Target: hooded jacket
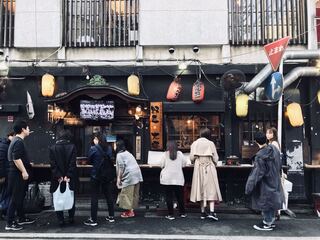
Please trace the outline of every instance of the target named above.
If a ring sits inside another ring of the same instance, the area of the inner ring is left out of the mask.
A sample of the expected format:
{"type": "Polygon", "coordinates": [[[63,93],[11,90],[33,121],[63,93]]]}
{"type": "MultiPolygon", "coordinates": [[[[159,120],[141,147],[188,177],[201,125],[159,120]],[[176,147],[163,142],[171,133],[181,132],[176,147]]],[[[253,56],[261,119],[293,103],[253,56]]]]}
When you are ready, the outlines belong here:
{"type": "Polygon", "coordinates": [[[280,158],[280,154],[278,150],[276,150],[274,146],[268,145],[268,146],[261,148],[258,152],[255,157],[254,164],[253,168],[247,180],[245,193],[248,195],[251,195],[252,203],[252,208],[257,210],[266,211],[271,209],[276,210],[282,209],[284,199],[283,192],[281,188],[281,182],[280,173],[281,169],[280,158]]]}

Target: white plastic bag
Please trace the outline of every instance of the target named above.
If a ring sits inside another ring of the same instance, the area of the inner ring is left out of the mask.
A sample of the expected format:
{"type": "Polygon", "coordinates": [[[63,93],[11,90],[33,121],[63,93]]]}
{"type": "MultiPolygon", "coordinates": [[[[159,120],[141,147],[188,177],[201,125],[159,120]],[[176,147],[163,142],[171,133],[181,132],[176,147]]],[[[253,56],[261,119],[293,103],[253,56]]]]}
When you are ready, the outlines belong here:
{"type": "Polygon", "coordinates": [[[57,189],[53,194],[53,198],[54,210],[57,211],[69,210],[73,207],[74,201],[74,191],[70,190],[69,183],[66,183],[66,190],[62,193],[61,194],[60,188],[61,184],[60,183],[57,189]]]}

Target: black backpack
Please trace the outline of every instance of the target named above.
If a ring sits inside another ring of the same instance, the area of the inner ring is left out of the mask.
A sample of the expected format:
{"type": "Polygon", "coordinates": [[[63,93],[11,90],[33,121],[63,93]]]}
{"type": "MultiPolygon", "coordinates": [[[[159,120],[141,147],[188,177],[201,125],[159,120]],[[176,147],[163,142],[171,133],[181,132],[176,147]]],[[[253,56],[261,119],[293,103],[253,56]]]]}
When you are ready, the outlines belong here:
{"type": "Polygon", "coordinates": [[[99,180],[105,182],[109,182],[113,181],[116,177],[116,169],[110,157],[106,155],[100,146],[96,146],[96,147],[103,157],[103,159],[100,164],[97,170],[96,177],[99,180]]]}

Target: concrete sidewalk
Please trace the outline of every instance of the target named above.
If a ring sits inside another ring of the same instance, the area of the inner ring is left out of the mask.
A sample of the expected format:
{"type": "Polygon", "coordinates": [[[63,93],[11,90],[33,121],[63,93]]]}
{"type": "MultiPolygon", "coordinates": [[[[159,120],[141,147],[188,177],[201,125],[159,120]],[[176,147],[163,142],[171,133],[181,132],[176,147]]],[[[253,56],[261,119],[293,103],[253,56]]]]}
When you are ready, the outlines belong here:
{"type": "Polygon", "coordinates": [[[219,214],[219,221],[215,222],[208,220],[200,220],[198,213],[189,213],[187,218],[183,219],[180,218],[170,221],[159,215],[154,210],[148,211],[139,208],[136,218],[128,219],[121,219],[119,216],[120,212],[116,212],[116,223],[109,223],[104,220],[105,211],[100,211],[98,220],[99,225],[95,227],[84,226],[83,222],[89,215],[89,210],[78,210],[76,213],[75,223],[62,228],[58,227],[54,211],[45,211],[39,214],[32,216],[37,218],[37,222],[32,225],[27,225],[22,231],[16,232],[9,232],[4,230],[5,224],[4,220],[0,222],[0,238],[5,239],[107,239],[206,239],[259,239],[262,237],[269,237],[263,239],[297,239],[303,237],[310,239],[320,239],[320,220],[313,214],[297,214],[297,218],[290,218],[284,215],[280,221],[276,222],[277,226],[274,231],[264,232],[254,230],[252,226],[262,220],[260,214],[219,214]]]}

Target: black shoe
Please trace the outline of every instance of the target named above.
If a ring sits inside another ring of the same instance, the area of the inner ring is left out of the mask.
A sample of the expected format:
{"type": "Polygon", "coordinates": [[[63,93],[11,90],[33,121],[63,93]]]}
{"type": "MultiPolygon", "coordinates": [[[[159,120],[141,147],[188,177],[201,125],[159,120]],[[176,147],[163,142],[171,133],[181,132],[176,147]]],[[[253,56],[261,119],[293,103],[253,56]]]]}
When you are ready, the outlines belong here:
{"type": "Polygon", "coordinates": [[[178,215],[182,218],[186,218],[187,216],[187,214],[183,213],[185,214],[182,214],[178,215]]]}
{"type": "Polygon", "coordinates": [[[115,222],[115,220],[113,216],[107,216],[106,218],[106,222],[107,221],[111,223],[115,222]]]}
{"type": "MultiPolygon", "coordinates": [[[[271,228],[275,228],[276,226],[273,222],[270,226],[271,228]]],[[[267,225],[269,224],[265,224],[267,223],[263,220],[263,224],[267,225]]]]}
{"type": "Polygon", "coordinates": [[[97,226],[98,224],[98,223],[90,218],[85,221],[84,222],[85,225],[90,226],[97,226]]]}
{"type": "Polygon", "coordinates": [[[11,224],[7,224],[5,227],[5,230],[9,231],[8,230],[18,231],[23,229],[22,225],[21,227],[17,222],[12,222],[11,224]]]}
{"type": "Polygon", "coordinates": [[[31,224],[35,222],[35,219],[33,219],[25,217],[26,218],[19,218],[17,222],[20,226],[21,225],[31,224]]]}
{"type": "Polygon", "coordinates": [[[69,218],[68,221],[69,224],[74,224],[74,218],[69,218]]]}
{"type": "Polygon", "coordinates": [[[258,224],[253,226],[254,229],[261,231],[271,231],[273,230],[272,226],[266,224],[262,222],[263,223],[258,224]]]}
{"type": "Polygon", "coordinates": [[[204,212],[201,212],[201,216],[200,219],[204,220],[207,216],[208,215],[204,212]]]}
{"type": "Polygon", "coordinates": [[[216,214],[217,213],[211,212],[207,215],[207,218],[211,219],[215,221],[218,221],[218,218],[216,214]]]}

